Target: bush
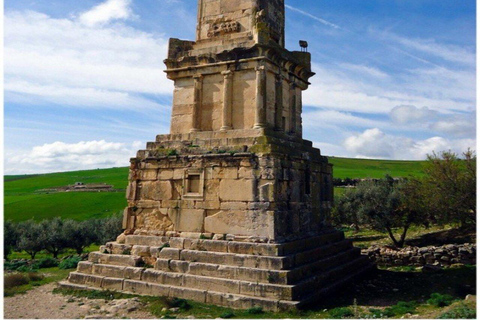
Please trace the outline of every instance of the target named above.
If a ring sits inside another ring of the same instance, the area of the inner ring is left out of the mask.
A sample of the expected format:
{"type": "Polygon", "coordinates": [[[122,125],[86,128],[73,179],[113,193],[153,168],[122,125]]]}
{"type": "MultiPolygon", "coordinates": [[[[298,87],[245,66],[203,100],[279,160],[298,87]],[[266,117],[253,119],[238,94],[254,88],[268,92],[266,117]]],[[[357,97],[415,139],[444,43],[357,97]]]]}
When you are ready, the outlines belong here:
{"type": "Polygon", "coordinates": [[[462,303],[462,304],[458,306],[447,312],[440,315],[439,319],[476,319],[476,310],[473,308],[466,305],[462,303]]]}
{"type": "Polygon", "coordinates": [[[172,308],[179,308],[183,310],[187,310],[191,308],[191,307],[187,300],[178,298],[172,298],[174,299],[170,300],[167,302],[169,307],[172,308]]]}
{"type": "Polygon", "coordinates": [[[39,267],[38,264],[28,264],[21,266],[16,269],[19,272],[34,272],[38,271],[39,267]]]}
{"type": "Polygon", "coordinates": [[[264,312],[262,308],[260,307],[254,307],[250,308],[246,310],[248,314],[260,314],[264,312]]]}
{"type": "Polygon", "coordinates": [[[40,281],[44,279],[44,275],[40,273],[36,272],[29,272],[28,275],[27,275],[30,281],[40,281]]]}
{"type": "Polygon", "coordinates": [[[447,294],[443,295],[439,293],[433,293],[427,301],[428,304],[433,305],[437,307],[444,307],[450,305],[453,301],[453,297],[447,294]]]}
{"type": "Polygon", "coordinates": [[[29,283],[29,279],[27,275],[19,273],[12,273],[14,274],[9,274],[4,276],[4,287],[7,288],[11,288],[27,284],[29,283]]]}
{"type": "Polygon", "coordinates": [[[71,269],[76,268],[81,259],[79,256],[74,256],[64,260],[58,265],[59,269],[71,269]]]}
{"type": "Polygon", "coordinates": [[[14,271],[15,271],[19,268],[23,266],[28,265],[28,261],[24,260],[17,260],[19,261],[9,262],[5,262],[4,265],[5,270],[14,271]]]}
{"type": "Polygon", "coordinates": [[[220,318],[227,319],[231,318],[235,316],[233,312],[231,311],[227,311],[223,313],[220,316],[220,318]]]}
{"type": "Polygon", "coordinates": [[[329,316],[334,319],[339,319],[353,317],[354,315],[353,311],[349,308],[345,307],[340,307],[342,308],[336,308],[329,311],[329,316]]]}
{"type": "Polygon", "coordinates": [[[384,313],[390,315],[392,314],[396,316],[400,316],[405,314],[408,313],[412,314],[415,313],[417,304],[413,301],[409,302],[405,302],[401,301],[395,305],[388,308],[386,308],[384,313]]]}
{"type": "Polygon", "coordinates": [[[58,266],[59,264],[58,260],[51,257],[47,257],[37,261],[37,264],[39,268],[49,268],[58,266]]]}
{"type": "Polygon", "coordinates": [[[380,309],[376,309],[372,308],[373,309],[369,309],[369,310],[371,314],[371,318],[377,318],[394,317],[395,315],[395,314],[391,309],[387,308],[384,310],[380,309]]]}

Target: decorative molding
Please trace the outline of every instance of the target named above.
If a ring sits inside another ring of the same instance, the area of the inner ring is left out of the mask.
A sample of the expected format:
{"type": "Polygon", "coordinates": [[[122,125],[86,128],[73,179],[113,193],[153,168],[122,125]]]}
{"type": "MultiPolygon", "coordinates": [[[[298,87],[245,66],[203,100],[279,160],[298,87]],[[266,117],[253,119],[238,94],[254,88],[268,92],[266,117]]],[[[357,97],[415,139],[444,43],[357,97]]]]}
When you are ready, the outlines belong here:
{"type": "Polygon", "coordinates": [[[221,35],[226,34],[238,32],[240,32],[240,23],[236,21],[231,20],[229,21],[224,21],[216,23],[211,24],[207,34],[208,37],[211,38],[221,35]]]}

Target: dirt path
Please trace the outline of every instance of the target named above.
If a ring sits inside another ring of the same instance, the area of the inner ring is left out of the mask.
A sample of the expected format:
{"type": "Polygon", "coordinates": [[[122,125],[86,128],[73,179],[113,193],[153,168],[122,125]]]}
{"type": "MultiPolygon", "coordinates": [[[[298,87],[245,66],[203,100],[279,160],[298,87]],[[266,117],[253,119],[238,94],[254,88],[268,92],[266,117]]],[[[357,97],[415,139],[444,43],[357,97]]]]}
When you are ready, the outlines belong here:
{"type": "Polygon", "coordinates": [[[143,305],[138,299],[123,299],[108,301],[101,299],[94,300],[69,296],[65,296],[60,294],[53,294],[52,291],[56,286],[56,284],[48,284],[31,290],[26,293],[4,298],[4,318],[9,319],[77,319],[81,318],[90,319],[129,318],[145,319],[154,318],[150,313],[144,310],[143,305]]]}

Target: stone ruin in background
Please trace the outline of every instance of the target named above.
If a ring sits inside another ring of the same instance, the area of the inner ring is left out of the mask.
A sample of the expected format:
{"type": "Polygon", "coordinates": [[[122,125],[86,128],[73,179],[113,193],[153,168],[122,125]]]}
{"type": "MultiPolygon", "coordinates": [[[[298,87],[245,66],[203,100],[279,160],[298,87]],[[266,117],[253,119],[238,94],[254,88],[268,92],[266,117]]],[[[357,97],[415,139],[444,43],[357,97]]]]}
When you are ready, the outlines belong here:
{"type": "Polygon", "coordinates": [[[131,160],[127,197],[128,201],[123,223],[124,233],[89,256],[89,262],[82,262],[62,286],[80,289],[100,288],[142,294],[184,298],[206,303],[238,308],[261,307],[265,310],[282,310],[300,306],[318,299],[371,267],[369,263],[343,234],[325,223],[333,202],[332,166],[310,142],[302,138],[302,91],[307,89],[312,75],[310,53],[285,50],[285,8],[283,0],[199,0],[196,42],[170,38],[166,74],[175,84],[170,134],[158,136],[131,160]]]}

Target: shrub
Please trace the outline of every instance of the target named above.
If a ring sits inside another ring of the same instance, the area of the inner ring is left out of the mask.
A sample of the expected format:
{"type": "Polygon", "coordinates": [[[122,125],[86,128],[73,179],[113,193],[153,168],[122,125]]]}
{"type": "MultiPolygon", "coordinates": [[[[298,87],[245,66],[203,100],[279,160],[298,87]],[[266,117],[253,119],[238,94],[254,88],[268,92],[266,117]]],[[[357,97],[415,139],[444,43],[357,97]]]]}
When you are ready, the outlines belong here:
{"type": "Polygon", "coordinates": [[[373,309],[369,309],[369,310],[371,314],[371,318],[377,318],[394,317],[395,315],[395,314],[391,309],[387,308],[383,310],[381,309],[377,309],[371,308],[373,309]]]}
{"type": "Polygon", "coordinates": [[[27,264],[22,266],[21,266],[16,269],[17,271],[22,272],[34,272],[38,271],[39,268],[38,264],[27,264]]]}
{"type": "Polygon", "coordinates": [[[7,288],[11,288],[27,284],[29,283],[29,279],[27,275],[19,273],[12,273],[14,274],[9,274],[4,276],[4,287],[7,288]]]}
{"type": "Polygon", "coordinates": [[[43,258],[37,261],[37,264],[39,268],[49,268],[58,266],[59,264],[58,260],[54,258],[50,257],[45,257],[47,258],[43,258]]]}
{"type": "Polygon", "coordinates": [[[79,256],[74,256],[64,260],[58,265],[59,269],[71,269],[76,268],[81,259],[79,256]]]}
{"type": "Polygon", "coordinates": [[[264,312],[262,308],[260,307],[254,307],[250,308],[246,310],[248,314],[260,314],[264,312]]]}
{"type": "Polygon", "coordinates": [[[458,306],[447,312],[440,315],[439,319],[476,319],[476,310],[473,308],[466,305],[462,303],[458,306]]]}
{"type": "Polygon", "coordinates": [[[14,271],[18,269],[18,268],[26,265],[29,263],[25,260],[17,260],[19,261],[9,262],[5,262],[4,265],[5,270],[14,271]]]}
{"type": "Polygon", "coordinates": [[[166,302],[170,308],[179,308],[183,310],[187,310],[191,308],[191,307],[187,300],[178,298],[174,298],[166,302]]]}
{"type": "Polygon", "coordinates": [[[44,279],[44,275],[40,273],[36,272],[29,272],[28,275],[27,275],[30,281],[39,281],[44,279]]]}
{"type": "Polygon", "coordinates": [[[447,294],[443,295],[439,293],[433,293],[427,301],[428,304],[433,305],[437,307],[444,307],[450,305],[453,301],[453,297],[447,294]]]}
{"type": "Polygon", "coordinates": [[[384,314],[394,315],[399,316],[403,315],[407,313],[411,313],[411,314],[415,313],[417,304],[413,301],[409,302],[400,301],[395,305],[385,309],[384,314]]]}
{"type": "Polygon", "coordinates": [[[220,316],[220,318],[227,319],[231,318],[235,316],[233,312],[231,311],[227,311],[223,313],[220,316]]]}
{"type": "Polygon", "coordinates": [[[336,308],[329,311],[329,316],[334,319],[339,319],[353,317],[354,315],[353,311],[349,308],[345,307],[340,307],[342,308],[336,308]]]}

